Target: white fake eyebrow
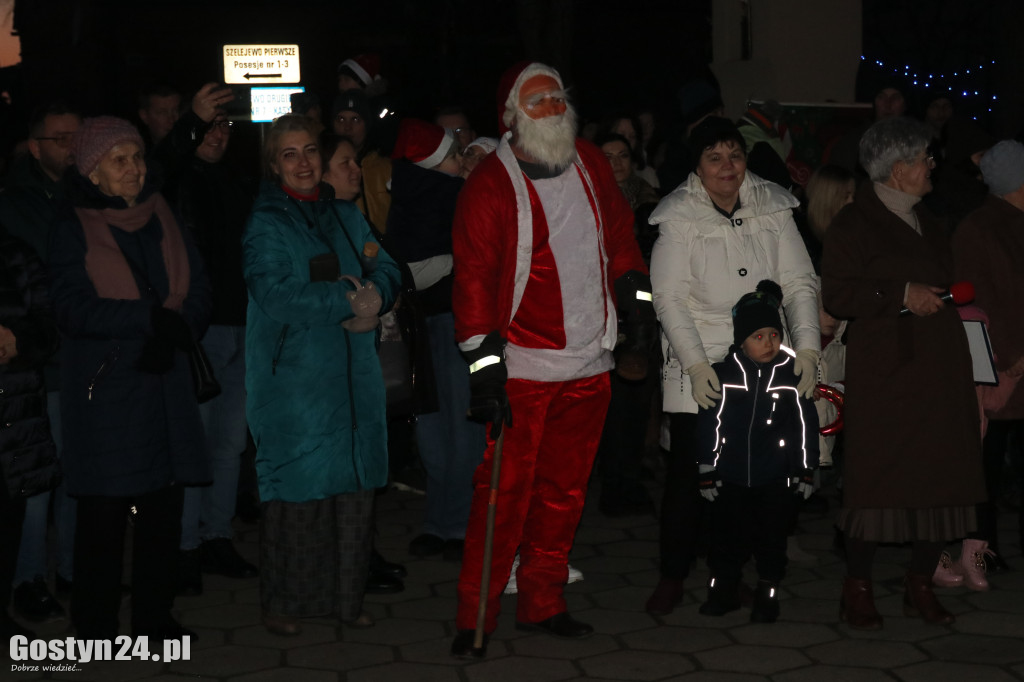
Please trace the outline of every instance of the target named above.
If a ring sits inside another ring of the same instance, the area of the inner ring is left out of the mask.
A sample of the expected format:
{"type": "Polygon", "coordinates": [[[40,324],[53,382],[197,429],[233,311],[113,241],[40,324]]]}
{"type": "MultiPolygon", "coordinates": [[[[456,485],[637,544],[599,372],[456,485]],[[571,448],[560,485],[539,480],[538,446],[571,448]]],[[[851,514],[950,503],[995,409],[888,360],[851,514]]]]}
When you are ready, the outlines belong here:
{"type": "Polygon", "coordinates": [[[554,99],[567,99],[567,91],[559,89],[555,91],[538,93],[530,97],[527,101],[530,104],[536,104],[540,102],[546,97],[550,97],[554,99]]]}

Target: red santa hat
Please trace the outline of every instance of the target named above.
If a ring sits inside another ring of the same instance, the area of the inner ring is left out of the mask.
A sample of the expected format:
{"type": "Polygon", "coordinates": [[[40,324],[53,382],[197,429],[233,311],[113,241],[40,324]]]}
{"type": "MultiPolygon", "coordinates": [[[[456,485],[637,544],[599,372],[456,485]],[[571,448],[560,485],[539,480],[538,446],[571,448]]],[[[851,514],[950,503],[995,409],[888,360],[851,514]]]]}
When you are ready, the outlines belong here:
{"type": "Polygon", "coordinates": [[[455,140],[453,133],[449,130],[428,122],[416,119],[406,118],[400,123],[397,139],[392,154],[393,159],[406,159],[418,166],[429,169],[437,166],[443,161],[450,151],[455,140]]]}
{"type": "Polygon", "coordinates": [[[549,76],[557,82],[560,88],[564,88],[563,82],[560,75],[554,68],[538,62],[523,61],[512,66],[500,78],[497,96],[497,103],[499,123],[499,133],[503,134],[510,129],[513,120],[519,109],[519,92],[523,84],[532,77],[540,75],[549,76]]]}
{"type": "Polygon", "coordinates": [[[363,83],[363,87],[367,87],[373,82],[381,79],[380,70],[380,59],[378,55],[370,53],[368,54],[360,54],[346,60],[341,63],[338,68],[338,76],[345,72],[350,73],[363,83]]]}

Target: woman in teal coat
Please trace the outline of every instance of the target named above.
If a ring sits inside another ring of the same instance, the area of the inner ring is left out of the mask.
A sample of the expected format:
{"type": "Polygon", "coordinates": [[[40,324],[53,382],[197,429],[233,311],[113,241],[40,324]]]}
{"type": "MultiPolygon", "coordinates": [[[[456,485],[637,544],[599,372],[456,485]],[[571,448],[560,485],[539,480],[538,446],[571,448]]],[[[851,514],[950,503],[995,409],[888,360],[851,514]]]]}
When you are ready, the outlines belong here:
{"type": "Polygon", "coordinates": [[[381,249],[373,259],[362,255],[378,246],[367,223],[352,203],[335,200],[330,186],[320,183],[322,173],[315,132],[305,117],[286,115],[277,120],[266,137],[264,159],[269,178],[256,202],[243,239],[245,276],[249,293],[246,347],[247,418],[257,447],[257,464],[262,511],[260,550],[261,596],[264,624],[274,634],[291,635],[302,631],[298,618],[333,615],[354,626],[373,625],[361,608],[368,567],[374,489],[387,483],[387,451],[384,386],[375,346],[376,316],[390,309],[401,283],[397,264],[381,249]]]}

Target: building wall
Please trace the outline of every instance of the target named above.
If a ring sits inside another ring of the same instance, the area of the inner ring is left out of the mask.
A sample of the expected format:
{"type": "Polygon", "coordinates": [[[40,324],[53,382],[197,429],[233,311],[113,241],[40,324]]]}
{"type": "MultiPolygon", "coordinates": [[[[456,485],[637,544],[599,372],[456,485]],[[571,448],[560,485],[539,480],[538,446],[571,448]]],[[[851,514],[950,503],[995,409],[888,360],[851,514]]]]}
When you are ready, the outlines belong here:
{"type": "Polygon", "coordinates": [[[855,81],[861,53],[862,11],[861,0],[712,0],[713,60],[711,67],[721,85],[726,116],[734,118],[742,114],[747,100],[772,98],[785,102],[853,102],[855,81]],[[747,40],[744,39],[743,20],[745,13],[749,13],[747,40]],[[745,41],[749,58],[743,59],[745,41]]]}

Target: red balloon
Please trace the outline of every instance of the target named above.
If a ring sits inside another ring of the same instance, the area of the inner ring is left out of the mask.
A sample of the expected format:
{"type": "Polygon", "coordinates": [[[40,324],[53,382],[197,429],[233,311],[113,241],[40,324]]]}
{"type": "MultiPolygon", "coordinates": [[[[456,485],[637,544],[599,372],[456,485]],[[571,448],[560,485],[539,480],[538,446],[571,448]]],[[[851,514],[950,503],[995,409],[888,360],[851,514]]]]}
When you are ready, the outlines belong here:
{"type": "Polygon", "coordinates": [[[819,429],[819,433],[824,436],[833,435],[841,431],[844,425],[843,412],[844,400],[844,396],[843,392],[836,388],[825,384],[817,384],[815,391],[815,399],[824,399],[833,404],[836,408],[837,416],[835,420],[830,424],[823,426],[819,429]]]}

